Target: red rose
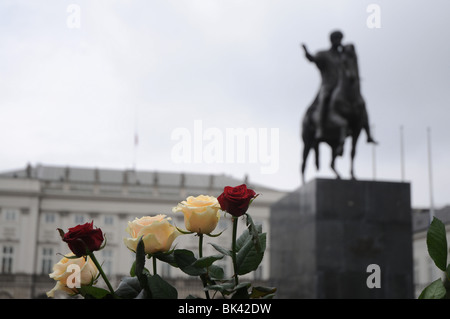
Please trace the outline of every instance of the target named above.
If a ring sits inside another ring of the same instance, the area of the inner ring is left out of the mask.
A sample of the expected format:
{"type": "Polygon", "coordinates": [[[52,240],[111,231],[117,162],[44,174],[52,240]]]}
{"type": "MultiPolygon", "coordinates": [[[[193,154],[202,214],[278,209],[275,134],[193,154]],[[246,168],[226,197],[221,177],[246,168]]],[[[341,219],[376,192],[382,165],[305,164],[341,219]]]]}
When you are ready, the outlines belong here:
{"type": "Polygon", "coordinates": [[[221,209],[236,217],[242,216],[247,210],[251,200],[256,197],[256,193],[251,189],[247,189],[247,185],[243,184],[235,187],[226,186],[223,193],[217,198],[221,206],[221,209]]]}
{"type": "MultiPolygon", "coordinates": [[[[63,241],[67,243],[70,249],[77,257],[86,256],[90,252],[96,251],[100,249],[103,242],[104,238],[102,231],[98,228],[94,229],[93,222],[89,223],[85,223],[84,225],[78,225],[69,229],[68,232],[63,235],[63,241]]],[[[62,232],[61,230],[58,231],[62,232]]]]}

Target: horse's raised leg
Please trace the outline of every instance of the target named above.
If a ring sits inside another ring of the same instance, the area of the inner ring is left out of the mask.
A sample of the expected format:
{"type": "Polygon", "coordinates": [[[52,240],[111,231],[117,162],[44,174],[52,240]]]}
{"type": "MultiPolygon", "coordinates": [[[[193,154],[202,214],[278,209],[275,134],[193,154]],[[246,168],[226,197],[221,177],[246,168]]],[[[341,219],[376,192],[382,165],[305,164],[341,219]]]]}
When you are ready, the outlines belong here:
{"type": "Polygon", "coordinates": [[[317,170],[321,169],[320,168],[319,153],[319,144],[318,142],[314,142],[315,159],[315,162],[317,170]]]}
{"type": "Polygon", "coordinates": [[[305,174],[304,174],[306,166],[306,163],[310,149],[311,149],[311,144],[304,141],[303,157],[302,159],[301,170],[302,184],[305,184],[305,174]]]}
{"type": "Polygon", "coordinates": [[[332,156],[331,165],[330,165],[332,169],[336,175],[337,180],[338,179],[342,179],[341,178],[339,174],[335,168],[335,160],[337,156],[337,153],[335,148],[333,148],[332,151],[332,156]]]}
{"type": "Polygon", "coordinates": [[[351,159],[350,166],[351,164],[350,172],[351,178],[355,180],[354,167],[354,160],[356,153],[356,145],[359,137],[359,133],[361,132],[355,133],[357,134],[352,135],[352,142],[351,155],[351,159]]]}

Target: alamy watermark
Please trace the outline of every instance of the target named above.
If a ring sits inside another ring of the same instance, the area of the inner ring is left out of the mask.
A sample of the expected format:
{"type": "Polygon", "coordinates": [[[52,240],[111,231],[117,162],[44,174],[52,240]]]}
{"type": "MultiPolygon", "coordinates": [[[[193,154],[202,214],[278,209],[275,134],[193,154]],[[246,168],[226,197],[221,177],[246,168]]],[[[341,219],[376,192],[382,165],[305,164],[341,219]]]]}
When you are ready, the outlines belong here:
{"type": "Polygon", "coordinates": [[[77,29],[81,28],[81,8],[79,5],[75,4],[69,4],[66,10],[66,12],[70,15],[68,15],[66,20],[66,24],[69,29],[77,29]]]}
{"type": "Polygon", "coordinates": [[[368,28],[372,29],[376,28],[377,29],[381,28],[381,9],[380,5],[376,4],[372,3],[374,4],[369,4],[366,9],[366,13],[370,13],[368,17],[367,16],[366,24],[368,28]]]}
{"type": "Polygon", "coordinates": [[[366,271],[367,273],[371,273],[368,277],[366,281],[366,284],[369,289],[377,288],[381,288],[381,269],[379,265],[375,264],[370,264],[369,266],[368,264],[366,271]]]}
{"type": "Polygon", "coordinates": [[[66,286],[71,289],[76,288],[80,288],[81,286],[81,274],[80,276],[81,271],[80,266],[76,264],[71,264],[67,266],[67,270],[65,270],[69,273],[71,273],[67,278],[66,282],[66,286]]]}
{"type": "Polygon", "coordinates": [[[230,128],[220,129],[216,127],[212,127],[204,128],[203,120],[195,120],[192,129],[181,127],[174,129],[171,134],[171,140],[178,141],[173,146],[171,152],[171,158],[174,163],[220,164],[224,163],[231,164],[247,163],[260,165],[260,174],[275,174],[279,168],[279,142],[280,140],[278,128],[230,128]]]}

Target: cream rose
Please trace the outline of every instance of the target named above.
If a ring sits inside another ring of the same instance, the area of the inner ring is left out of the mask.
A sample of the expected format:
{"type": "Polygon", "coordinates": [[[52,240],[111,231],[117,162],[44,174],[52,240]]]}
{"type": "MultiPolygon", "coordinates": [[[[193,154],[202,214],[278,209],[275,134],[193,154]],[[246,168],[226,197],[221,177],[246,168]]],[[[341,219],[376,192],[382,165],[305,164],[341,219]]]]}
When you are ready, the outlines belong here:
{"type": "Polygon", "coordinates": [[[186,230],[202,234],[210,234],[216,227],[220,218],[220,205],[215,197],[203,195],[200,195],[196,197],[190,196],[184,201],[180,202],[177,206],[173,208],[173,212],[183,212],[186,230]]]}
{"type": "MultiPolygon", "coordinates": [[[[78,293],[76,286],[78,283],[72,282],[69,284],[75,287],[69,288],[67,284],[67,279],[71,280],[73,279],[68,277],[75,274],[78,270],[80,282],[78,287],[92,284],[95,279],[98,275],[98,271],[92,259],[88,257],[86,262],[84,257],[74,259],[63,257],[58,263],[54,265],[53,272],[49,274],[49,277],[54,279],[57,282],[54,288],[46,293],[48,297],[54,297],[54,293],[59,290],[63,291],[71,295],[78,293]]],[[[73,253],[67,255],[68,257],[75,256],[73,253]]]]}
{"type": "Polygon", "coordinates": [[[168,222],[172,219],[161,214],[152,217],[148,216],[145,216],[128,223],[126,230],[132,238],[124,238],[125,245],[132,251],[136,251],[137,245],[140,238],[142,235],[146,254],[152,254],[158,252],[164,252],[169,251],[174,240],[180,233],[173,225],[168,222]]]}

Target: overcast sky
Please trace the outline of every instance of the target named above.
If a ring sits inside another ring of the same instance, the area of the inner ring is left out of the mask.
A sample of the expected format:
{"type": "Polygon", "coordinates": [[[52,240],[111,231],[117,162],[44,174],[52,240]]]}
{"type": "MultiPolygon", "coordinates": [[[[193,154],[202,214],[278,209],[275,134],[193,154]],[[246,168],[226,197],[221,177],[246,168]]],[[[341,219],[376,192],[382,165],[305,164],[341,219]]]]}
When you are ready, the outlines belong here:
{"type": "MultiPolygon", "coordinates": [[[[22,168],[28,163],[36,164],[126,169],[152,170],[227,174],[242,179],[247,173],[251,181],[282,190],[292,190],[300,186],[300,121],[317,92],[320,82],[319,70],[305,59],[299,43],[305,43],[312,52],[329,48],[329,32],[339,28],[344,34],[343,42],[355,44],[359,60],[362,92],[379,145],[374,149],[362,134],[358,144],[355,169],[358,179],[401,181],[400,126],[404,126],[405,179],[412,184],[412,206],[429,206],[430,200],[427,149],[427,127],[431,127],[431,139],[434,199],[438,208],[450,203],[449,91],[450,77],[450,2],[445,0],[421,1],[386,1],[212,0],[70,1],[2,0],[0,4],[0,171],[22,168]],[[217,148],[222,137],[222,153],[239,152],[238,146],[227,146],[227,130],[239,128],[257,131],[258,144],[252,161],[248,155],[241,164],[236,157],[227,163],[225,156],[207,157],[211,145],[217,148]],[[367,20],[374,22],[370,4],[379,7],[379,28],[369,28],[367,20]],[[191,164],[181,161],[174,150],[188,158],[186,133],[191,134],[191,164]],[[136,131],[139,139],[136,149],[134,139],[136,131]],[[273,170],[263,172],[271,163],[273,170]]],[[[316,172],[311,157],[308,163],[307,180],[317,177],[334,177],[329,168],[330,150],[325,144],[321,148],[321,170],[316,172]]],[[[349,149],[347,144],[345,156],[338,159],[337,168],[345,178],[349,178],[349,149]]]]}

